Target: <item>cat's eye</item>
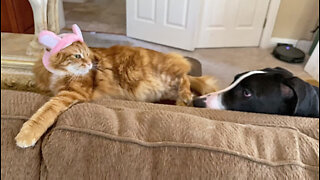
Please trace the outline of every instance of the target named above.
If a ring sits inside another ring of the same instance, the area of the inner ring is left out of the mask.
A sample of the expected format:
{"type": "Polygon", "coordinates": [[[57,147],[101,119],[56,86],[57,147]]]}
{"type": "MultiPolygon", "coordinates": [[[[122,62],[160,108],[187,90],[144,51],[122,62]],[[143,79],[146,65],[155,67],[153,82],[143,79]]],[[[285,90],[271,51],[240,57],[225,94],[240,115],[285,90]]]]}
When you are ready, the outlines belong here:
{"type": "Polygon", "coordinates": [[[80,54],[75,54],[74,57],[78,59],[82,58],[82,55],[80,54]]]}
{"type": "Polygon", "coordinates": [[[248,89],[244,89],[243,92],[243,96],[248,98],[252,96],[252,94],[248,89]]]}

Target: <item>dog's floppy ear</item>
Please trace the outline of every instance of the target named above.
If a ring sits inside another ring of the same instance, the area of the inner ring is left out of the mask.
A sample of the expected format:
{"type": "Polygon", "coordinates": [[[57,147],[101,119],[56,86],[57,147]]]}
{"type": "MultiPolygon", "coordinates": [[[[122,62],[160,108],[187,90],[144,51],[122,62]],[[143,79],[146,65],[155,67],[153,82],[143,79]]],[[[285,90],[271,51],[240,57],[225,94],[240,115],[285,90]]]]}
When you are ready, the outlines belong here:
{"type": "Polygon", "coordinates": [[[284,83],[293,89],[294,92],[297,98],[297,101],[293,115],[299,116],[312,117],[319,117],[319,96],[317,92],[312,85],[311,85],[296,77],[286,79],[284,83]]]}
{"type": "Polygon", "coordinates": [[[293,76],[293,74],[289,71],[283,68],[279,67],[275,67],[274,69],[278,71],[288,75],[293,76]]]}
{"type": "Polygon", "coordinates": [[[293,92],[293,88],[292,90],[290,86],[289,88],[289,86],[282,83],[280,85],[281,96],[286,99],[292,99],[295,95],[294,90],[293,92]]]}

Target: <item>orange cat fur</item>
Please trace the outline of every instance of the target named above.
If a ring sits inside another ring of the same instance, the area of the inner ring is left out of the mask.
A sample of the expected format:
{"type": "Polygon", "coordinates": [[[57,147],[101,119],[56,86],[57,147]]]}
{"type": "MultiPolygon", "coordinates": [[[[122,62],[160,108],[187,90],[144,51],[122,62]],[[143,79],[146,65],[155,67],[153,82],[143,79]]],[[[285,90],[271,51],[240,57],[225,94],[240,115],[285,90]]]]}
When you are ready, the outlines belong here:
{"type": "Polygon", "coordinates": [[[36,81],[39,88],[53,92],[54,96],[37,111],[23,126],[15,139],[18,146],[23,147],[33,146],[37,141],[55,121],[57,116],[74,104],[78,102],[90,101],[98,98],[107,96],[113,98],[149,102],[159,101],[162,99],[167,99],[176,100],[176,105],[187,105],[191,102],[192,98],[189,79],[197,85],[203,86],[203,91],[200,87],[196,87],[200,93],[210,91],[214,91],[214,82],[209,83],[211,86],[206,87],[206,81],[210,82],[210,77],[188,77],[187,74],[191,68],[189,62],[181,56],[177,54],[165,54],[151,50],[137,47],[119,46],[115,46],[108,48],[88,48],[85,43],[80,42],[76,42],[51,57],[50,60],[51,67],[57,72],[54,74],[48,72],[44,67],[41,61],[37,62],[33,69],[36,76],[36,81]]]}

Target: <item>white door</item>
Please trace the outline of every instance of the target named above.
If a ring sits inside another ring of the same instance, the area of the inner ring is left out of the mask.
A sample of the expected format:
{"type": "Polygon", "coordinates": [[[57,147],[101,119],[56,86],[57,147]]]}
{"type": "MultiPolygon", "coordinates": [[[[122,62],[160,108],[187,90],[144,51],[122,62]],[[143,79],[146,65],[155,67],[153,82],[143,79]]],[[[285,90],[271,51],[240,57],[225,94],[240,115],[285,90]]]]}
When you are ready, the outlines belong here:
{"type": "Polygon", "coordinates": [[[196,30],[200,18],[201,0],[126,0],[127,31],[127,36],[143,40],[179,48],[189,50],[194,50],[197,41],[196,30]]]}
{"type": "Polygon", "coordinates": [[[269,0],[204,0],[203,12],[202,21],[199,32],[199,36],[197,46],[198,48],[219,47],[235,47],[254,46],[258,46],[261,36],[265,19],[269,4],[269,0]]]}

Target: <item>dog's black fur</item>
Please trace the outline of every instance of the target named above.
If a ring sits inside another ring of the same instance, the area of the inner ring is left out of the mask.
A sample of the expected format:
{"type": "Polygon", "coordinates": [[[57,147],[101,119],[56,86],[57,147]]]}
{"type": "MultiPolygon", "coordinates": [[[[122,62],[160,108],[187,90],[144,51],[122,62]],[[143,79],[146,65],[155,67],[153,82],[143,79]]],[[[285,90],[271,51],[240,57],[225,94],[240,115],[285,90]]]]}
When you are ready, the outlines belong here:
{"type": "MultiPolygon", "coordinates": [[[[226,109],[231,110],[275,114],[311,117],[319,117],[319,88],[311,85],[297,77],[293,76],[293,74],[285,69],[278,67],[274,68],[268,68],[260,70],[268,73],[254,74],[244,79],[236,86],[230,90],[222,94],[221,102],[226,109]],[[252,94],[250,97],[245,97],[243,92],[252,94]]],[[[238,79],[239,77],[247,72],[236,75],[234,81],[238,79]]],[[[194,105],[201,104],[196,99],[194,105]]]]}

